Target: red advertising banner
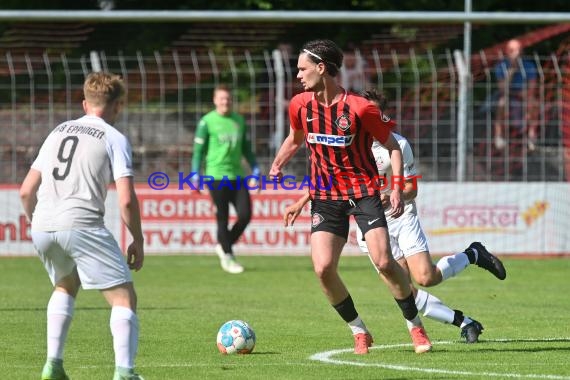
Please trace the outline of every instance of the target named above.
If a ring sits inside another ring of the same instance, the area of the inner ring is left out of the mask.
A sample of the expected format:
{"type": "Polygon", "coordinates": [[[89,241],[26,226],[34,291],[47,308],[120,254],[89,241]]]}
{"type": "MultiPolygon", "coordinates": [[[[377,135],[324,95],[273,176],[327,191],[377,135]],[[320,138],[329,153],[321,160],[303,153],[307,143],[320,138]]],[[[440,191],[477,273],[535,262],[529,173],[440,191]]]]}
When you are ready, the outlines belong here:
{"type": "MultiPolygon", "coordinates": [[[[195,254],[212,253],[217,242],[216,231],[215,207],[208,195],[189,190],[184,191],[170,190],[156,191],[143,186],[137,189],[140,206],[146,250],[150,253],[195,254]]],[[[303,191],[264,190],[257,193],[252,191],[252,221],[235,247],[236,253],[245,254],[306,255],[310,253],[310,212],[308,204],[296,221],[294,227],[284,227],[283,214],[286,208],[302,196],[303,191]]],[[[121,243],[126,246],[128,232],[122,227],[121,232],[121,243]]],[[[230,205],[230,226],[235,220],[235,213],[230,205]]],[[[347,247],[349,252],[357,252],[357,246],[347,247]]]]}
{"type": "MultiPolygon", "coordinates": [[[[424,183],[421,187],[417,200],[417,211],[428,238],[431,253],[437,255],[459,252],[473,241],[481,241],[497,254],[548,255],[570,254],[570,203],[567,198],[570,191],[569,183],[526,183],[522,185],[515,183],[424,183]]],[[[217,240],[216,233],[215,208],[208,195],[189,190],[153,190],[144,184],[136,187],[141,209],[146,251],[150,254],[213,254],[217,240]]],[[[235,249],[237,254],[266,255],[310,255],[310,214],[308,204],[292,228],[283,227],[283,211],[303,194],[300,190],[263,190],[258,193],[252,192],[252,220],[235,249]]],[[[31,238],[30,226],[23,212],[17,185],[1,185],[0,190],[0,256],[22,256],[35,254],[31,238]]],[[[121,221],[116,192],[111,186],[106,203],[105,224],[124,248],[127,244],[129,235],[121,221]]],[[[349,239],[342,254],[360,254],[355,241],[355,224],[352,220],[349,239]]],[[[235,214],[231,208],[230,224],[235,220],[235,214]]]]}

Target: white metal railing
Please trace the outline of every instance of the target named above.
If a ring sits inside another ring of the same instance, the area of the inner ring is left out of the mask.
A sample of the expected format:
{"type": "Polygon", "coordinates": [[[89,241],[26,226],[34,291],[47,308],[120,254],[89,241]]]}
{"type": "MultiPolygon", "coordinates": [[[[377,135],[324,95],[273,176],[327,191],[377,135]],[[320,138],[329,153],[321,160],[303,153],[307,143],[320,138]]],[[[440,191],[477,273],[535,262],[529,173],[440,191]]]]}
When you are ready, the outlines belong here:
{"type": "MultiPolygon", "coordinates": [[[[38,56],[8,53],[0,57],[0,182],[16,183],[21,181],[40,144],[56,123],[81,115],[82,84],[85,75],[96,67],[121,74],[127,86],[126,107],[117,125],[133,143],[135,163],[142,177],[155,170],[172,171],[188,171],[190,164],[193,132],[200,117],[212,108],[211,93],[214,86],[223,81],[233,87],[236,110],[243,114],[250,125],[255,148],[263,169],[267,170],[276,148],[287,132],[286,100],[300,90],[296,76],[295,60],[280,51],[255,53],[209,52],[192,51],[181,53],[170,51],[144,55],[140,53],[129,56],[120,53],[96,52],[89,56],[73,57],[62,54],[45,54],[38,56]]],[[[483,67],[467,80],[470,102],[466,105],[467,129],[464,138],[457,135],[459,77],[451,52],[411,51],[407,54],[373,51],[366,53],[364,70],[369,86],[379,87],[389,99],[387,111],[399,124],[400,132],[410,139],[424,180],[457,181],[457,142],[459,137],[466,141],[465,159],[468,163],[464,175],[466,181],[522,180],[527,181],[565,181],[563,148],[561,138],[564,126],[562,121],[563,81],[570,74],[558,56],[528,56],[537,64],[539,75],[537,94],[539,110],[535,121],[539,132],[536,150],[530,151],[524,147],[527,141],[525,136],[507,135],[507,148],[499,153],[492,145],[495,83],[492,60],[480,52],[483,67]]],[[[295,164],[288,169],[301,173],[305,171],[305,159],[301,152],[295,164]]]]}

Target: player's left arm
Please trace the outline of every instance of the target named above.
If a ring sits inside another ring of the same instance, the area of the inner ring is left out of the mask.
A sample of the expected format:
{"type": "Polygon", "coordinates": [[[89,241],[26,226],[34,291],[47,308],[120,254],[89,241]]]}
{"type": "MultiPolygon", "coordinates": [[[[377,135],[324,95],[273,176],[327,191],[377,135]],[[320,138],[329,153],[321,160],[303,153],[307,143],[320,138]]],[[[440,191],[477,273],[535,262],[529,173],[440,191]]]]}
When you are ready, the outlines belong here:
{"type": "Polygon", "coordinates": [[[32,168],[30,169],[21,185],[19,192],[20,198],[26,215],[29,221],[32,221],[32,216],[36,206],[37,202],[37,191],[41,183],[41,172],[37,170],[32,168]]]}
{"type": "Polygon", "coordinates": [[[406,179],[404,183],[404,188],[402,192],[402,199],[405,201],[409,201],[414,200],[417,196],[417,182],[412,180],[406,179]]]}
{"type": "Polygon", "coordinates": [[[107,148],[112,168],[113,178],[115,182],[121,219],[123,223],[127,228],[131,235],[133,240],[127,249],[127,263],[130,269],[137,271],[142,268],[144,259],[144,240],[141,223],[141,217],[140,208],[134,185],[134,174],[132,162],[132,149],[130,143],[124,135],[117,133],[109,134],[107,148]]]}
{"type": "Polygon", "coordinates": [[[142,268],[144,259],[144,240],[142,231],[140,209],[139,203],[135,191],[133,177],[122,177],[115,180],[121,218],[124,224],[132,235],[133,241],[127,248],[127,261],[129,268],[137,271],[142,268]]]}

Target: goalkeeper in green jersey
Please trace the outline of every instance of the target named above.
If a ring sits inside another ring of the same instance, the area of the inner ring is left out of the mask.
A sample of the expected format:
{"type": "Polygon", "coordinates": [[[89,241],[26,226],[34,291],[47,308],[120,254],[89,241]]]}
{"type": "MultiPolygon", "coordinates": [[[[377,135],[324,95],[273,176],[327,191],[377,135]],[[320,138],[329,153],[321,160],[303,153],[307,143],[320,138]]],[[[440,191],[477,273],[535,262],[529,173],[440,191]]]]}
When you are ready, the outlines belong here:
{"type": "Polygon", "coordinates": [[[214,88],[213,101],[215,108],[201,118],[195,134],[192,164],[193,179],[199,179],[199,184],[195,187],[200,191],[206,181],[212,200],[216,206],[217,232],[218,243],[215,250],[220,259],[222,269],[230,273],[241,273],[245,269],[235,259],[232,247],[237,241],[251,220],[251,201],[249,193],[249,187],[244,181],[246,174],[242,164],[242,157],[245,157],[251,168],[251,176],[259,178],[260,172],[254,155],[252,151],[248,128],[243,117],[237,113],[232,111],[232,98],[230,89],[222,84],[214,88]],[[237,215],[237,221],[229,228],[229,203],[234,205],[237,215]],[[204,160],[205,164],[203,174],[201,168],[204,160]]]}

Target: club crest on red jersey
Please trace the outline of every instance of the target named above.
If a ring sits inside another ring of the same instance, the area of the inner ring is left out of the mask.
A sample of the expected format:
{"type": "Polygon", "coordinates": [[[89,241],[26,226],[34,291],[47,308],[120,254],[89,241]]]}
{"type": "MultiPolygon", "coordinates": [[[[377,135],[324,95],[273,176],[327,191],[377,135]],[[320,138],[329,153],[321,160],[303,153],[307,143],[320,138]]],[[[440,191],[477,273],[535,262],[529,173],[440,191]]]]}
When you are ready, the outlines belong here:
{"type": "Polygon", "coordinates": [[[348,116],[344,114],[342,115],[336,119],[335,123],[340,130],[345,131],[351,126],[351,122],[348,116]]]}
{"type": "Polygon", "coordinates": [[[383,122],[388,123],[391,119],[390,117],[384,114],[382,114],[381,118],[383,122]]]}
{"type": "Polygon", "coordinates": [[[312,226],[313,228],[316,227],[324,221],[324,217],[318,213],[314,213],[312,216],[312,226]]]}

